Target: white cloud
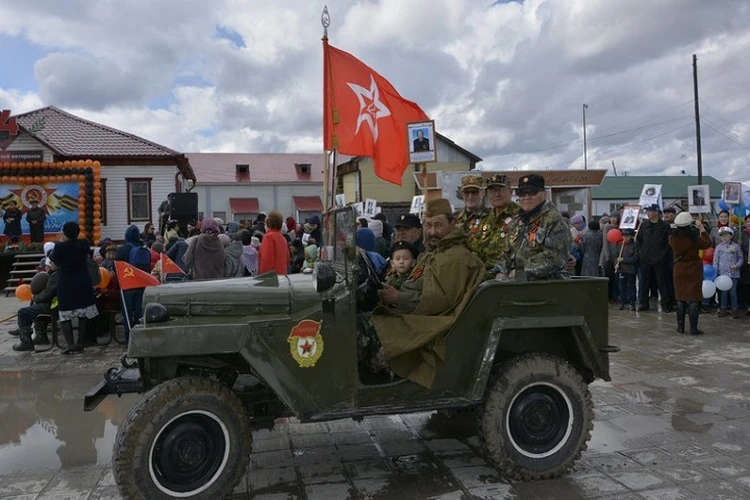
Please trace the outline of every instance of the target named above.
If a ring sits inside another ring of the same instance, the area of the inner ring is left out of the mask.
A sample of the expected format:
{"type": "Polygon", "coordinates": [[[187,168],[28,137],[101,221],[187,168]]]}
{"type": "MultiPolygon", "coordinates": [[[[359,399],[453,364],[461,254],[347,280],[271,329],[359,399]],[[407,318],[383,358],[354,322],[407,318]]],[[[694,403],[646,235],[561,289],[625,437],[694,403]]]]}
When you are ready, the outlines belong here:
{"type": "MultiPolygon", "coordinates": [[[[470,0],[328,0],[332,23],[329,33],[332,44],[354,54],[389,79],[404,96],[420,103],[437,123],[438,130],[485,159],[484,168],[579,168],[583,166],[581,105],[588,103],[589,167],[609,168],[612,161],[632,174],[695,171],[695,145],[692,126],[692,53],[699,53],[705,173],[721,178],[750,179],[744,168],[750,160],[750,79],[745,56],[750,49],[750,9],[743,0],[708,2],[701,0],[530,0],[500,4],[470,0]]],[[[322,67],[320,15],[323,3],[292,0],[195,0],[67,2],[63,1],[0,2],[0,18],[14,21],[0,26],[0,33],[20,37],[46,50],[45,56],[27,63],[34,68],[39,90],[0,88],[0,104],[20,113],[49,103],[182,151],[315,151],[321,149],[322,67]],[[217,27],[237,33],[245,43],[241,48],[217,35],[217,27]]]]}

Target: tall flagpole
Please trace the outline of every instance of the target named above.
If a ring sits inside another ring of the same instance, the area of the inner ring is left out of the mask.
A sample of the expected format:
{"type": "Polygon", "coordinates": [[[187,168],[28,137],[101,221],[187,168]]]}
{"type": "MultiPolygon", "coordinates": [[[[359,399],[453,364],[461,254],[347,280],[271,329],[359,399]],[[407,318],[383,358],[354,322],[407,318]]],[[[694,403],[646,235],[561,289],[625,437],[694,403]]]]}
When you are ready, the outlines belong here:
{"type": "MultiPolygon", "coordinates": [[[[327,132],[325,125],[329,117],[334,128],[338,120],[338,114],[333,101],[333,93],[329,91],[332,77],[329,58],[328,43],[328,28],[330,25],[330,16],[326,5],[321,16],[321,23],[324,29],[322,39],[323,45],[324,67],[323,103],[324,107],[323,128],[324,136],[327,132]],[[331,113],[333,116],[327,117],[326,113],[331,113]]],[[[336,186],[337,137],[334,131],[330,131],[333,133],[332,142],[333,148],[331,152],[326,151],[324,146],[324,211],[326,211],[334,205],[336,186]]],[[[328,138],[324,137],[324,145],[328,138]]]]}

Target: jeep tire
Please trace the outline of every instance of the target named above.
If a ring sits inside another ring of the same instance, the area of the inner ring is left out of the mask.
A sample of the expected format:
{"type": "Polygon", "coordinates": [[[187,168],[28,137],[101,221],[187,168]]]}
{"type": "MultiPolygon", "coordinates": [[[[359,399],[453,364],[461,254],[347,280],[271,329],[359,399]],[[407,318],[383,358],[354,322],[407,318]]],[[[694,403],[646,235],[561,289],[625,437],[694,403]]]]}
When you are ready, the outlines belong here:
{"type": "Polygon", "coordinates": [[[113,471],[116,482],[124,499],[171,499],[175,498],[198,499],[218,499],[230,495],[247,470],[250,458],[252,436],[244,405],[231,390],[211,380],[195,377],[181,377],[156,386],[142,397],[132,408],[119,429],[113,452],[113,471]]]}
{"type": "Polygon", "coordinates": [[[563,474],[570,468],[586,449],[593,426],[593,405],[588,387],[577,370],[563,359],[548,354],[532,353],[517,356],[504,362],[490,379],[485,395],[484,403],[479,415],[479,436],[487,459],[506,477],[517,480],[526,481],[554,478],[563,474]]]}

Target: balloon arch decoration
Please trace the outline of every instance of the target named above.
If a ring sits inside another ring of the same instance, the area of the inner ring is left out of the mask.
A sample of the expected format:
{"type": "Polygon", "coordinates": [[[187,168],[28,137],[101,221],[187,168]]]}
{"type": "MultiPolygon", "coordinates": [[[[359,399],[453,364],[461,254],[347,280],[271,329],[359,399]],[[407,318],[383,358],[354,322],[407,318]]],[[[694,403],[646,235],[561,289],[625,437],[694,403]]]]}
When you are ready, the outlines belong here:
{"type": "Polygon", "coordinates": [[[17,202],[20,208],[29,207],[29,200],[35,199],[48,211],[48,220],[45,224],[45,233],[57,233],[68,220],[78,221],[81,231],[81,236],[87,238],[92,245],[101,240],[102,200],[100,162],[89,160],[42,162],[0,162],[0,201],[3,205],[12,200],[17,202]]]}

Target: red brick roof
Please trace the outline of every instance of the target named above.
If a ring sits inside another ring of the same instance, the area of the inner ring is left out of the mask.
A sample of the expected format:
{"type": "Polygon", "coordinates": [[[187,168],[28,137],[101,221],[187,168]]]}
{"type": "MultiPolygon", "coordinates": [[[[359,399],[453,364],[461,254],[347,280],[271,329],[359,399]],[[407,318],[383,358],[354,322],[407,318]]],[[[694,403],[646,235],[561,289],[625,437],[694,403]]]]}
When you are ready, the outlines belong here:
{"type": "Polygon", "coordinates": [[[317,154],[292,154],[226,153],[185,153],[196,174],[197,184],[262,183],[323,183],[323,156],[322,152],[317,154]],[[238,176],[236,165],[248,165],[249,175],[245,176],[238,176]],[[304,174],[297,165],[309,165],[309,174],[304,174]]]}
{"type": "Polygon", "coordinates": [[[163,159],[174,157],[186,178],[195,178],[192,169],[181,153],[135,135],[84,119],[53,106],[48,106],[16,116],[18,124],[25,132],[29,133],[59,156],[92,159],[120,158],[163,159]],[[41,130],[33,131],[36,127],[41,130]]]}

